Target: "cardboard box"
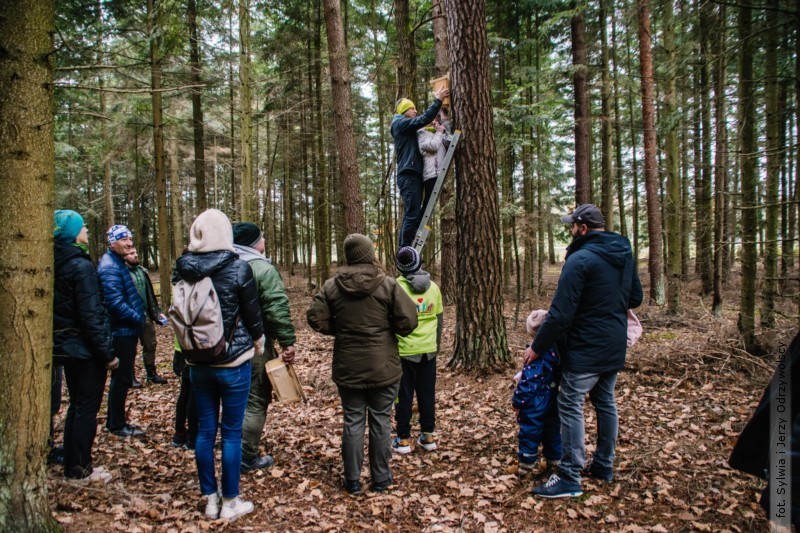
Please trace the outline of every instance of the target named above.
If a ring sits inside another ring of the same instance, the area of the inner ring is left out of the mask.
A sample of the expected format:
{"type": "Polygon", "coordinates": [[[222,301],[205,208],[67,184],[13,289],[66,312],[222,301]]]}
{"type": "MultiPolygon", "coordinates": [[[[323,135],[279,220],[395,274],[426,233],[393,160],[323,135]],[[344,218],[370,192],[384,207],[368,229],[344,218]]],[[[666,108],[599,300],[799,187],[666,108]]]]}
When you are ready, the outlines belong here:
{"type": "Polygon", "coordinates": [[[266,363],[266,369],[268,377],[279,402],[288,403],[306,402],[307,401],[297,376],[292,365],[285,363],[281,358],[276,358],[266,363]]]}
{"type": "MultiPolygon", "coordinates": [[[[450,82],[449,73],[442,77],[437,78],[430,80],[430,84],[433,92],[435,92],[444,86],[449,90],[450,86],[450,82]]],[[[442,105],[445,107],[449,107],[450,103],[450,97],[448,96],[443,99],[442,105]]]]}

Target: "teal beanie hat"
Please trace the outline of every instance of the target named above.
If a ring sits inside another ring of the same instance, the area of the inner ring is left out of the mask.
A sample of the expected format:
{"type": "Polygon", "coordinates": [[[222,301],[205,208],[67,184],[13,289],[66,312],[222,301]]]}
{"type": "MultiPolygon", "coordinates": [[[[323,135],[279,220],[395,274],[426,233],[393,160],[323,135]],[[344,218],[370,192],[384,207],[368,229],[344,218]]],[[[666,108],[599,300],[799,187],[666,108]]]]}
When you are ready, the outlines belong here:
{"type": "Polygon", "coordinates": [[[54,241],[64,243],[70,243],[74,242],[84,226],[84,220],[80,214],[72,210],[56,210],[54,214],[54,241]]]}

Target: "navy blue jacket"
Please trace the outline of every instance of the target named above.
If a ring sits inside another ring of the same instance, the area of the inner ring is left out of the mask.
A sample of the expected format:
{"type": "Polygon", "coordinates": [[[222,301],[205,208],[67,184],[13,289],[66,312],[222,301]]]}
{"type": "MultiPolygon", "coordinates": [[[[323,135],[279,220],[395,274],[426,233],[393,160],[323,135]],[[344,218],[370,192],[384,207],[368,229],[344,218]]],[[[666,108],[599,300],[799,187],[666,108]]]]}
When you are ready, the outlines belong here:
{"type": "Polygon", "coordinates": [[[222,365],[234,361],[241,355],[255,346],[253,340],[261,339],[264,332],[258,291],[252,269],[247,262],[240,260],[234,252],[225,250],[200,253],[187,252],[177,259],[173,279],[173,284],[182,279],[194,283],[206,277],[210,277],[218,296],[223,319],[223,327],[226,340],[230,339],[226,356],[214,364],[222,365]]]}
{"type": "Polygon", "coordinates": [[[129,270],[121,257],[110,249],[101,258],[98,265],[98,272],[104,295],[106,308],[109,316],[113,336],[131,336],[138,337],[142,332],[145,319],[145,309],[129,270]]]}
{"type": "Polygon", "coordinates": [[[422,177],[423,173],[423,157],[418,146],[417,131],[432,122],[440,110],[442,102],[438,99],[434,99],[433,103],[423,114],[411,119],[399,114],[394,115],[391,126],[391,134],[394,140],[397,168],[397,173],[412,172],[422,177]]]}
{"type": "Polygon", "coordinates": [[[557,289],[546,318],[533,342],[532,349],[539,355],[556,344],[560,356],[562,370],[566,372],[599,373],[618,371],[624,367],[627,345],[627,310],[640,306],[643,297],[642,288],[628,239],[614,232],[593,231],[573,241],[568,248],[566,261],[561,273],[557,289]]]}
{"type": "Polygon", "coordinates": [[[54,250],[55,266],[53,325],[53,356],[58,358],[87,360],[94,359],[104,364],[114,359],[108,316],[103,303],[103,297],[97,273],[88,254],[76,246],[56,242],[54,250]]]}

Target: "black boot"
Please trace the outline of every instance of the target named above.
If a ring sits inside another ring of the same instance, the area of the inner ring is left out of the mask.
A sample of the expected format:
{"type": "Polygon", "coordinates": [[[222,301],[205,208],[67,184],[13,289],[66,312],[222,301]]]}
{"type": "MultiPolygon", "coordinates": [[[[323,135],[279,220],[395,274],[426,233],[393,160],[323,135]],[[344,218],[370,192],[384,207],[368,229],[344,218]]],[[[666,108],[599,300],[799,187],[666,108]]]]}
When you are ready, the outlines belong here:
{"type": "Polygon", "coordinates": [[[132,377],[132,381],[131,388],[136,389],[140,389],[142,388],[142,384],[141,383],[135,376],[132,377]]]}
{"type": "Polygon", "coordinates": [[[155,365],[146,365],[147,379],[148,383],[159,384],[166,384],[168,380],[158,375],[156,369],[155,365]]]}

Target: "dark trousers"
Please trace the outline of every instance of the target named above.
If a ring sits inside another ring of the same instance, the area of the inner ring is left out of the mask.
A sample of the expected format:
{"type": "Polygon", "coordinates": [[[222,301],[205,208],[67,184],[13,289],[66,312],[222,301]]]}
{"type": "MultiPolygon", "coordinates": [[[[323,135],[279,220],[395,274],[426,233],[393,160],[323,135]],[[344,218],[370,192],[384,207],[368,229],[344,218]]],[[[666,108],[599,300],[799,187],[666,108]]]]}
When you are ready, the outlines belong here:
{"type": "Polygon", "coordinates": [[[431,178],[429,179],[423,180],[423,186],[424,198],[421,209],[421,214],[424,215],[430,201],[433,190],[436,182],[436,178],[431,178]]]}
{"type": "Polygon", "coordinates": [[[119,366],[111,374],[111,379],[109,387],[106,428],[110,431],[120,430],[126,426],[125,407],[128,391],[132,385],[133,369],[138,338],[131,336],[114,336],[113,341],[114,352],[119,361],[119,366]]]}
{"type": "Polygon", "coordinates": [[[181,372],[180,390],[176,404],[175,425],[175,432],[181,434],[186,433],[188,423],[188,438],[190,442],[194,443],[196,439],[198,427],[198,421],[197,410],[193,393],[192,394],[190,375],[190,367],[185,365],[181,372]]]}
{"type": "Polygon", "coordinates": [[[404,211],[403,219],[400,231],[399,244],[400,247],[412,245],[421,221],[422,215],[422,211],[423,179],[421,175],[413,172],[409,173],[400,173],[397,177],[397,184],[403,201],[404,211]]]}
{"type": "Polygon", "coordinates": [[[155,370],[155,358],[157,343],[155,322],[149,318],[147,318],[144,325],[142,333],[139,338],[142,348],[142,357],[144,365],[149,377],[153,377],[150,373],[155,370]]]}
{"type": "Polygon", "coordinates": [[[403,373],[400,383],[398,400],[395,406],[395,418],[397,435],[401,438],[409,438],[411,430],[410,422],[411,420],[413,399],[416,392],[421,430],[424,433],[432,433],[435,429],[435,395],[436,373],[436,358],[428,360],[428,355],[423,355],[423,360],[419,362],[412,362],[401,357],[403,373]]]}
{"type": "Polygon", "coordinates": [[[71,478],[82,478],[92,474],[92,465],[91,450],[97,429],[97,414],[101,406],[106,377],[106,369],[102,362],[94,360],[72,359],[64,361],[64,369],[70,400],[64,427],[64,454],[65,476],[71,478]]]}
{"type": "Polygon", "coordinates": [[[49,443],[52,448],[54,442],[54,417],[60,410],[62,400],[63,368],[61,362],[57,363],[53,361],[51,373],[51,391],[50,420],[49,443]]]}

